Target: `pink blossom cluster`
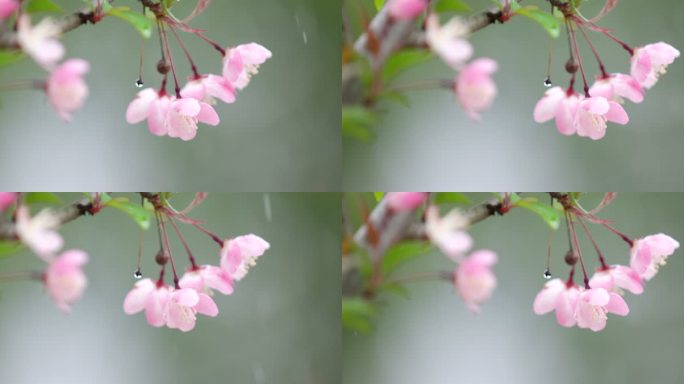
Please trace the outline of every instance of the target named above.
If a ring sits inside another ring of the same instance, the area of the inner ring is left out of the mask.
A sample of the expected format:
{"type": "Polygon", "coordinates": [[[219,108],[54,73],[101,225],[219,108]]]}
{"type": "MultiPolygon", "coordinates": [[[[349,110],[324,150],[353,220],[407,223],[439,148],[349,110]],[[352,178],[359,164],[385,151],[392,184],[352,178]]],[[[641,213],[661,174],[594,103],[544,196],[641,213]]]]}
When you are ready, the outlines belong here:
{"type": "Polygon", "coordinates": [[[651,88],[665,71],[668,65],[673,63],[680,53],[677,49],[663,42],[659,42],[634,49],[631,58],[631,68],[630,75],[618,73],[608,74],[599,78],[589,89],[586,95],[576,93],[571,87],[565,90],[560,87],[550,88],[536,104],[533,115],[536,122],[541,123],[555,119],[557,129],[561,134],[568,135],[575,134],[597,140],[605,136],[608,122],[624,125],[628,123],[629,118],[622,105],[625,98],[637,104],[643,102],[645,90],[651,88]]]}
{"type": "Polygon", "coordinates": [[[398,20],[407,20],[414,19],[427,9],[428,4],[428,0],[391,0],[386,4],[390,16],[398,20]]]}
{"type": "Polygon", "coordinates": [[[225,295],[233,294],[234,282],[238,281],[245,277],[250,267],[255,265],[257,259],[270,248],[270,244],[260,237],[253,234],[249,234],[225,240],[220,252],[220,266],[204,265],[189,269],[180,279],[177,287],[166,285],[162,279],[155,282],[148,278],[137,282],[125,298],[123,305],[124,312],[130,315],[144,310],[148,324],[155,327],[160,327],[164,326],[186,332],[195,328],[197,314],[213,317],[217,316],[219,312],[217,305],[212,298],[214,289],[225,295]]]}
{"type": "Polygon", "coordinates": [[[16,0],[0,0],[0,22],[6,19],[12,14],[19,8],[19,2],[16,0]]]}
{"type": "Polygon", "coordinates": [[[464,38],[467,33],[467,27],[460,18],[453,18],[441,26],[437,14],[430,14],[426,20],[426,39],[430,49],[438,55],[445,63],[458,72],[455,78],[453,89],[458,101],[468,116],[475,121],[479,120],[479,114],[490,107],[497,93],[497,88],[491,76],[498,68],[496,61],[489,58],[478,58],[467,64],[466,63],[473,55],[472,45],[464,38]]]}
{"type": "Polygon", "coordinates": [[[218,99],[229,104],[236,100],[236,92],[245,88],[249,83],[252,76],[258,73],[258,67],[272,56],[271,51],[256,43],[247,43],[226,50],[223,59],[222,76],[211,74],[200,75],[190,78],[178,95],[167,94],[163,87],[159,90],[148,88],[141,91],[128,106],[126,113],[126,121],[130,124],[135,124],[147,120],[148,128],[151,133],[158,136],[167,136],[187,141],[195,138],[199,122],[214,126],[219,124],[220,118],[212,106],[218,99]]]}
{"type": "MultiPolygon", "coordinates": [[[[60,32],[60,26],[50,18],[45,18],[35,25],[31,24],[30,15],[22,14],[17,21],[17,38],[20,48],[44,69],[50,72],[43,84],[43,89],[47,96],[48,100],[60,117],[66,121],[71,121],[71,114],[82,107],[89,93],[88,87],[83,77],[89,70],[89,63],[82,59],[70,59],[58,65],[59,61],[64,57],[65,49],[58,39],[60,32]]],[[[7,7],[7,2],[2,2],[0,6],[0,19],[2,21],[3,7],[7,7]]]]}
{"type": "MultiPolygon", "coordinates": [[[[71,304],[80,299],[87,285],[87,279],[81,268],[88,262],[88,255],[80,250],[67,250],[57,257],[57,254],[63,245],[63,239],[55,230],[58,224],[52,212],[44,209],[32,218],[27,206],[19,205],[15,212],[16,222],[16,230],[20,241],[27,246],[42,260],[48,264],[41,276],[46,291],[60,309],[68,313],[71,304]]],[[[0,213],[4,212],[8,207],[17,202],[18,194],[13,192],[0,192],[0,213]]]]}
{"type": "Polygon", "coordinates": [[[630,266],[614,265],[599,269],[589,281],[589,287],[578,286],[571,280],[565,282],[560,279],[554,279],[546,283],[544,287],[537,295],[534,301],[533,308],[536,314],[540,315],[555,311],[557,321],[561,326],[587,328],[593,331],[599,331],[605,328],[608,312],[625,317],[629,312],[629,308],[622,296],[625,290],[637,295],[643,293],[644,287],[644,280],[649,280],[654,277],[660,266],[664,265],[667,258],[679,247],[679,243],[671,237],[664,234],[657,234],[634,240],[630,252],[630,266]]]}
{"type": "Polygon", "coordinates": [[[465,254],[471,249],[473,242],[471,237],[464,229],[465,225],[461,211],[453,210],[443,217],[439,217],[439,209],[435,206],[429,206],[426,212],[426,232],[430,240],[434,244],[448,257],[457,263],[457,267],[453,271],[453,283],[456,291],[471,311],[479,312],[479,305],[488,300],[496,287],[496,277],[490,268],[497,263],[497,255],[491,250],[478,250],[465,257],[465,254]]]}

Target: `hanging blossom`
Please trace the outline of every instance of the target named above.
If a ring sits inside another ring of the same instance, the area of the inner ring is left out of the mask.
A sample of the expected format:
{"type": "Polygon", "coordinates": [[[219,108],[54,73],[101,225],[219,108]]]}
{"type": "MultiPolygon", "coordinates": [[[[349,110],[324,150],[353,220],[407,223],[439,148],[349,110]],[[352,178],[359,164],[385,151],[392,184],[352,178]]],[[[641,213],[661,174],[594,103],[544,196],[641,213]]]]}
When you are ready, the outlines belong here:
{"type": "Polygon", "coordinates": [[[179,281],[179,285],[183,288],[192,288],[199,292],[204,292],[212,294],[214,289],[226,295],[229,295],[233,293],[234,287],[233,279],[227,271],[221,268],[211,265],[203,265],[195,269],[188,270],[179,281]]]}
{"type": "Polygon", "coordinates": [[[424,203],[428,197],[428,193],[422,192],[388,192],[385,197],[389,208],[394,211],[405,211],[414,210],[424,203]]]}
{"type": "Polygon", "coordinates": [[[479,113],[490,107],[497,93],[497,88],[491,76],[497,69],[497,62],[488,58],[479,58],[465,66],[457,75],[454,84],[454,89],[457,99],[469,117],[477,122],[480,118],[479,113]]]}
{"type": "Polygon", "coordinates": [[[55,302],[59,308],[66,312],[70,312],[70,305],[81,298],[87,285],[87,278],[81,268],[88,262],[88,255],[84,252],[80,250],[69,250],[64,252],[58,257],[50,261],[48,266],[44,273],[43,277],[46,290],[49,295],[55,302]]]}
{"type": "Polygon", "coordinates": [[[467,224],[462,213],[458,210],[453,210],[448,213],[444,217],[440,217],[439,210],[437,206],[431,206],[427,208],[425,215],[425,227],[426,233],[431,242],[437,246],[447,257],[457,262],[461,261],[464,254],[472,247],[473,243],[472,238],[464,229],[467,224]]]}
{"type": "Polygon", "coordinates": [[[81,108],[85,101],[88,95],[88,86],[82,77],[89,71],[89,63],[81,59],[70,59],[54,69],[53,69],[45,83],[45,91],[52,106],[65,121],[71,121],[71,113],[81,108]]]}
{"type": "Polygon", "coordinates": [[[43,210],[33,217],[30,216],[29,207],[22,205],[16,209],[16,230],[20,240],[30,248],[37,256],[46,261],[50,261],[52,257],[63,245],[63,239],[55,229],[59,226],[59,221],[50,210],[43,210]]]}
{"type": "Polygon", "coordinates": [[[631,76],[619,73],[613,73],[606,77],[602,77],[596,80],[589,90],[589,94],[594,97],[600,97],[620,103],[624,102],[623,97],[635,103],[641,103],[644,98],[644,90],[637,80],[631,76]]]}
{"type": "Polygon", "coordinates": [[[581,288],[572,282],[566,283],[559,279],[553,279],[546,283],[543,288],[537,295],[534,300],[533,309],[537,315],[542,315],[550,312],[555,311],[557,321],[561,326],[568,327],[573,327],[577,322],[575,314],[578,299],[581,292],[581,288]]]}
{"type": "Polygon", "coordinates": [[[270,248],[270,244],[262,238],[253,234],[249,234],[225,240],[220,252],[220,264],[222,269],[228,273],[233,280],[240,281],[248,272],[250,268],[256,265],[256,260],[261,256],[270,248]]]}
{"type": "Polygon", "coordinates": [[[400,20],[408,20],[413,19],[417,17],[426,10],[428,5],[426,0],[390,0],[386,6],[390,15],[394,18],[400,20]]]}
{"type": "Polygon", "coordinates": [[[441,26],[438,15],[434,14],[430,14],[426,20],[426,41],[432,51],[436,53],[446,64],[456,70],[460,69],[467,60],[469,60],[473,53],[472,45],[464,38],[468,31],[466,26],[461,19],[455,17],[449,20],[445,25],[441,26]]]}
{"type": "Polygon", "coordinates": [[[663,42],[658,42],[634,49],[631,59],[631,74],[639,83],[643,87],[648,89],[655,85],[661,75],[665,73],[667,66],[673,63],[676,58],[680,56],[680,52],[675,48],[668,44],[663,42]]]}
{"type": "Polygon", "coordinates": [[[2,21],[6,19],[16,11],[19,7],[19,2],[16,0],[0,0],[0,21],[2,21]]]}
{"type": "Polygon", "coordinates": [[[480,311],[479,305],[491,298],[493,292],[496,287],[496,277],[490,268],[497,263],[497,256],[494,252],[487,250],[480,250],[474,252],[459,263],[453,274],[454,284],[458,294],[464,301],[467,307],[472,311],[476,313],[480,311]]]}
{"type": "Polygon", "coordinates": [[[599,269],[589,281],[589,285],[594,288],[603,288],[610,292],[622,293],[622,289],[627,290],[634,294],[642,294],[644,289],[642,278],[635,270],[629,267],[621,265],[614,265],[604,268],[599,269]]]}
{"type": "Polygon", "coordinates": [[[674,253],[675,250],[679,248],[679,243],[671,237],[665,234],[659,233],[634,240],[630,252],[630,266],[638,273],[640,277],[647,281],[653,278],[657,274],[659,267],[665,265],[667,258],[674,253]]]}
{"type": "Polygon", "coordinates": [[[30,15],[24,14],[17,20],[17,39],[22,50],[32,57],[36,62],[44,68],[49,70],[64,56],[64,48],[57,38],[61,32],[59,25],[50,18],[46,18],[40,21],[36,26],[31,25],[30,15]]]}
{"type": "Polygon", "coordinates": [[[180,93],[183,98],[192,98],[212,105],[216,103],[215,97],[228,104],[234,103],[236,99],[235,89],[231,83],[226,78],[212,74],[203,75],[198,78],[191,78],[186,84],[180,93]]]}
{"type": "Polygon", "coordinates": [[[272,57],[271,51],[257,43],[251,43],[243,44],[227,49],[223,61],[223,77],[231,83],[235,89],[242,90],[249,84],[252,76],[258,74],[259,66],[272,57]]]}

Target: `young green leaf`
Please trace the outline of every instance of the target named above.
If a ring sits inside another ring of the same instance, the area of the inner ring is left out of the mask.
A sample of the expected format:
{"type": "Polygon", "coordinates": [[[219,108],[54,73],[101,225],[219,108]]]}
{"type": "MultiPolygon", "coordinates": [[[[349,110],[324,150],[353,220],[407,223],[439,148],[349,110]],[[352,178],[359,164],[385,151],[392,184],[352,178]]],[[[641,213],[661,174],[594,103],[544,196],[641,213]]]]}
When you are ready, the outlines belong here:
{"type": "Polygon", "coordinates": [[[58,13],[63,12],[62,8],[57,4],[51,0],[30,0],[26,3],[25,10],[29,14],[33,13],[42,12],[58,13]]]}
{"type": "Polygon", "coordinates": [[[376,202],[379,202],[383,197],[385,193],[383,192],[374,192],[373,191],[376,202]]]}
{"type": "Polygon", "coordinates": [[[374,0],[374,2],[375,6],[378,11],[382,8],[385,2],[385,0],[374,0]]]}
{"type": "Polygon", "coordinates": [[[434,203],[437,204],[451,203],[460,204],[469,204],[470,200],[463,193],[455,192],[438,192],[434,194],[434,203]]]}
{"type": "Polygon", "coordinates": [[[41,203],[58,205],[63,204],[62,200],[53,193],[47,192],[31,192],[23,194],[23,199],[26,204],[32,204],[41,203]]]}
{"type": "Polygon", "coordinates": [[[372,319],[377,313],[377,309],[373,304],[366,300],[359,298],[342,298],[342,323],[344,327],[353,330],[364,333],[369,333],[372,329],[372,319]]]}
{"type": "Polygon", "coordinates": [[[361,140],[367,142],[371,141],[374,137],[371,128],[378,120],[377,115],[370,109],[359,106],[344,106],[342,109],[342,129],[343,135],[361,140]]]}
{"type": "Polygon", "coordinates": [[[0,50],[0,68],[11,64],[20,60],[24,57],[24,53],[17,51],[10,51],[0,50]]]}
{"type": "Polygon", "coordinates": [[[397,75],[406,70],[428,61],[433,57],[434,57],[432,53],[426,50],[410,49],[405,49],[391,55],[386,62],[384,67],[383,74],[384,81],[387,82],[396,77],[397,75]]]}
{"type": "Polygon", "coordinates": [[[389,248],[382,261],[382,269],[384,274],[388,274],[392,272],[401,265],[406,263],[430,251],[433,247],[429,244],[424,242],[412,241],[408,242],[402,242],[389,248]]]}
{"type": "Polygon", "coordinates": [[[123,198],[112,199],[107,195],[107,200],[104,198],[105,194],[103,194],[102,205],[118,209],[129,215],[143,230],[147,230],[150,226],[151,222],[151,212],[140,206],[142,205],[130,203],[127,199],[123,198]]]}
{"type": "Polygon", "coordinates": [[[438,13],[447,12],[467,12],[471,9],[469,5],[463,1],[459,0],[438,0],[435,4],[434,11],[438,13]]]}
{"type": "Polygon", "coordinates": [[[150,38],[152,34],[153,25],[153,21],[149,18],[145,16],[140,13],[130,10],[130,7],[116,7],[109,10],[107,14],[120,18],[124,20],[134,27],[144,38],[150,38]]]}
{"type": "Polygon", "coordinates": [[[515,205],[529,210],[535,213],[547,223],[551,229],[555,230],[559,228],[560,224],[560,213],[555,208],[550,205],[542,203],[532,199],[522,199],[517,201],[515,205]]]}
{"type": "Polygon", "coordinates": [[[560,20],[551,14],[547,12],[543,11],[539,9],[535,6],[525,6],[527,7],[522,7],[516,10],[515,13],[529,18],[533,20],[543,27],[551,37],[556,38],[560,35],[561,24],[560,20]]]}
{"type": "Polygon", "coordinates": [[[23,249],[23,245],[21,242],[9,241],[0,241],[0,258],[8,257],[9,256],[18,252],[23,249]]]}

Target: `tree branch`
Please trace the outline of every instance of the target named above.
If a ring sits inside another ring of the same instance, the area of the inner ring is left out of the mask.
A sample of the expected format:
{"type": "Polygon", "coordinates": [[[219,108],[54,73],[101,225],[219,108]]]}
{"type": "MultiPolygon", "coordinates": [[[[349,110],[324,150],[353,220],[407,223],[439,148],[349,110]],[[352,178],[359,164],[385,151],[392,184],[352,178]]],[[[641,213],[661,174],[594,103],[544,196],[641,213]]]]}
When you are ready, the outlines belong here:
{"type": "MultiPolygon", "coordinates": [[[[83,199],[54,211],[52,212],[60,226],[74,220],[79,217],[91,212],[92,204],[89,199],[83,199]]],[[[6,221],[0,217],[0,240],[10,241],[14,241],[19,239],[15,223],[6,221]]]]}
{"type": "MultiPolygon", "coordinates": [[[[61,19],[56,22],[61,35],[62,34],[77,28],[80,26],[89,22],[93,22],[94,13],[86,10],[82,10],[61,18],[61,19]]],[[[17,37],[17,32],[4,29],[0,29],[0,49],[20,49],[17,37]]]]}

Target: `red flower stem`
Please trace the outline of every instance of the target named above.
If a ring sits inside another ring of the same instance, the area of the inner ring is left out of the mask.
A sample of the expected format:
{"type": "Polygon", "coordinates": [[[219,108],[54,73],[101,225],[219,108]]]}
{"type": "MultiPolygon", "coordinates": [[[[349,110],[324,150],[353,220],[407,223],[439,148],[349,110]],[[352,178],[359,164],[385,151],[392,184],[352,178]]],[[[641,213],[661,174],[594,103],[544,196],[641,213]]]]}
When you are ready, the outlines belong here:
{"type": "Polygon", "coordinates": [[[161,29],[161,33],[164,43],[165,48],[169,61],[170,66],[174,81],[175,89],[174,87],[175,93],[177,98],[181,98],[180,92],[180,88],[176,73],[175,67],[172,56],[169,46],[168,39],[164,26],[164,24],[160,22],[161,29]]]}
{"type": "Polygon", "coordinates": [[[181,47],[185,55],[188,60],[195,78],[199,78],[201,77],[198,72],[197,68],[192,58],[183,41],[178,34],[173,26],[174,25],[169,24],[169,28],[173,34],[175,38],[181,47]]]}
{"type": "Polygon", "coordinates": [[[609,268],[597,244],[583,219],[580,217],[578,217],[578,221],[583,227],[586,233],[597,253],[603,270],[609,269],[609,268]]]}
{"type": "Polygon", "coordinates": [[[634,49],[627,44],[610,34],[609,32],[605,31],[601,31],[603,34],[620,45],[627,51],[628,51],[630,55],[634,55],[634,49]]]}
{"type": "Polygon", "coordinates": [[[223,246],[223,240],[216,235],[209,231],[204,228],[198,224],[192,224],[195,228],[208,235],[209,236],[221,247],[223,246]]]}
{"type": "Polygon", "coordinates": [[[579,259],[583,274],[585,288],[590,289],[588,276],[583,260],[583,256],[579,244],[575,227],[572,219],[568,211],[565,212],[568,224],[571,229],[572,237],[575,249],[577,251],[579,259]]]}
{"type": "Polygon", "coordinates": [[[209,44],[215,49],[220,52],[222,56],[225,56],[226,52],[226,50],[219,44],[208,38],[201,33],[198,33],[200,32],[194,34],[209,44]]]}
{"type": "Polygon", "coordinates": [[[582,77],[584,85],[584,92],[586,97],[590,97],[588,90],[589,89],[585,71],[582,61],[578,46],[575,32],[572,24],[568,21],[572,43],[582,77]]]}
{"type": "MultiPolygon", "coordinates": [[[[158,236],[160,248],[160,250],[165,258],[166,257],[166,253],[162,239],[163,235],[159,218],[159,213],[155,211],[155,217],[157,225],[158,236]]],[[[164,285],[164,280],[165,268],[166,264],[164,263],[161,267],[159,277],[157,282],[157,286],[160,287],[164,285]]]]}
{"type": "Polygon", "coordinates": [[[591,49],[593,54],[595,57],[599,66],[601,73],[603,78],[608,78],[609,76],[601,59],[600,56],[594,46],[591,42],[589,38],[581,24],[577,24],[579,30],[582,34],[583,35],[585,40],[591,49]]]}
{"type": "Polygon", "coordinates": [[[603,226],[612,232],[620,237],[632,247],[634,242],[634,241],[627,236],[617,230],[609,225],[605,223],[602,223],[603,226]]]}
{"type": "Polygon", "coordinates": [[[195,258],[194,257],[185,239],[179,229],[173,218],[169,220],[173,227],[188,255],[189,260],[192,266],[193,271],[194,270],[198,269],[195,258]]]}
{"type": "Polygon", "coordinates": [[[174,278],[174,285],[175,289],[180,289],[179,284],[178,285],[179,280],[176,269],[174,260],[170,249],[167,230],[163,218],[158,214],[159,218],[158,219],[161,225],[161,228],[164,235],[164,242],[166,249],[168,253],[169,260],[171,265],[174,278]]]}

